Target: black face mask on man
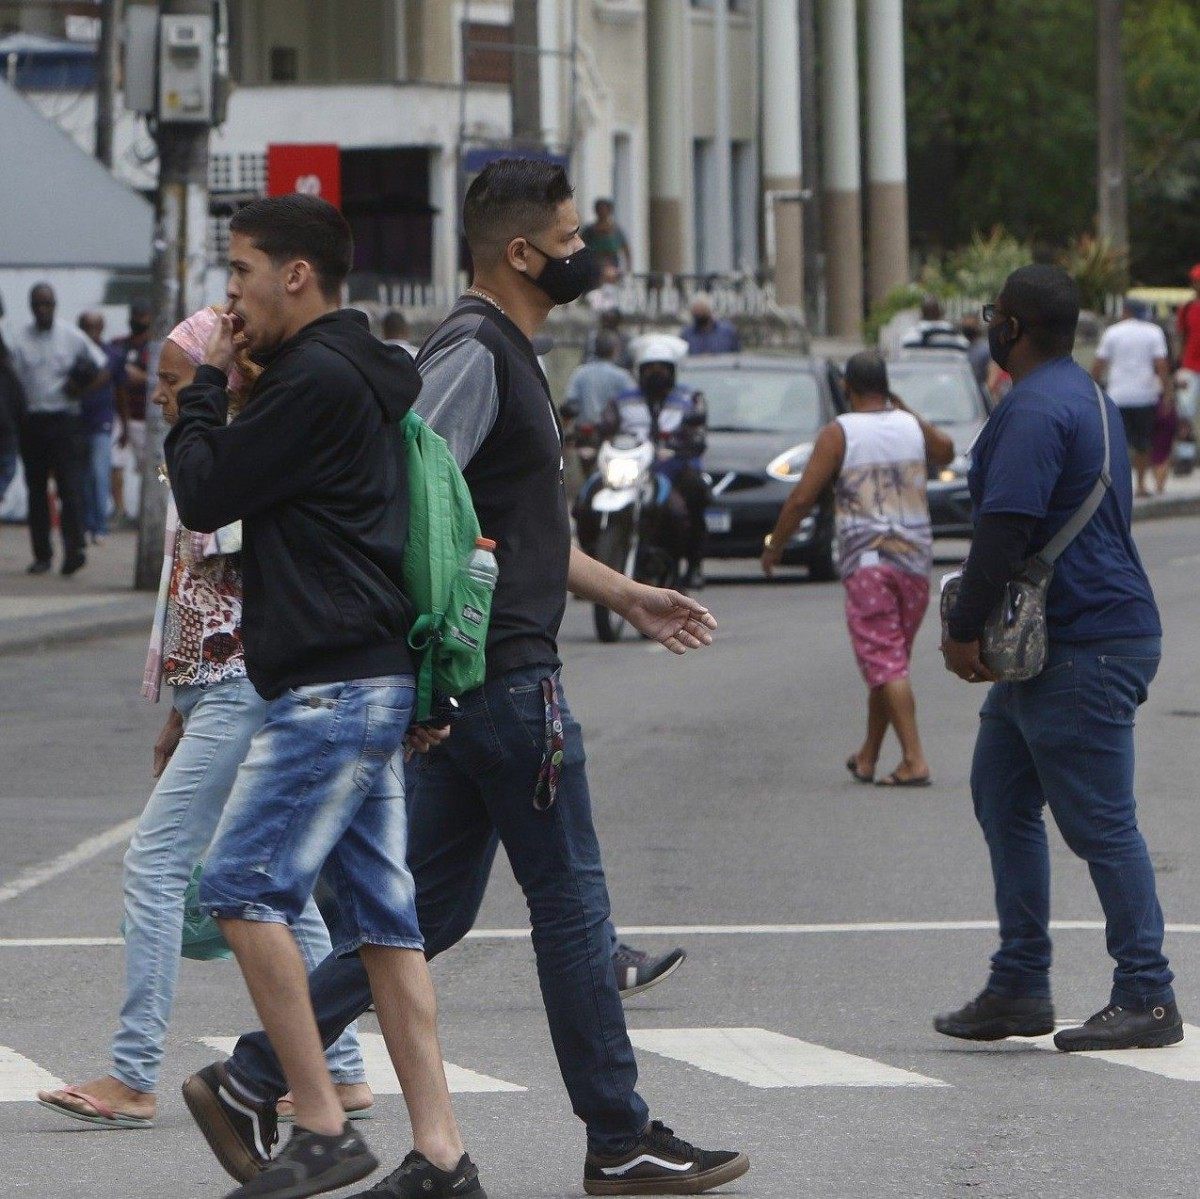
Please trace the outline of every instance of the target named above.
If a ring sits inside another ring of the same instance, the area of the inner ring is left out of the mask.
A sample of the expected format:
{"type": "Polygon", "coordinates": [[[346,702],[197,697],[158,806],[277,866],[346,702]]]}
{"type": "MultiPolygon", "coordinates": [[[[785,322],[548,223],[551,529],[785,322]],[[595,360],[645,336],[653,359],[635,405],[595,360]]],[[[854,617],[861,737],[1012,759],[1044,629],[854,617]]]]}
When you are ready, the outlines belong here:
{"type": "Polygon", "coordinates": [[[594,288],[599,280],[600,264],[594,253],[586,246],[574,253],[563,258],[556,258],[548,254],[530,240],[530,245],[546,259],[543,269],[536,278],[527,275],[528,280],[540,289],[558,306],[570,303],[594,288]]]}
{"type": "Polygon", "coordinates": [[[1016,318],[1004,317],[999,320],[995,320],[988,326],[987,333],[990,355],[1000,369],[1007,370],[1013,347],[1020,336],[1020,325],[1016,318]]]}

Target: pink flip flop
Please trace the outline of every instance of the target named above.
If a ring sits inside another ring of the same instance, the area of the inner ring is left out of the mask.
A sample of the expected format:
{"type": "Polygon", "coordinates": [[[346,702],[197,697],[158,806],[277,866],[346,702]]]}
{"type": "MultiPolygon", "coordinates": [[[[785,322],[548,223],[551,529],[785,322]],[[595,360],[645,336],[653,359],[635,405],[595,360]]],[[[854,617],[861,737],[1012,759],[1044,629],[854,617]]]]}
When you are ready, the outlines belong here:
{"type": "Polygon", "coordinates": [[[75,1087],[62,1087],[60,1093],[81,1100],[90,1106],[95,1114],[86,1113],[61,1103],[57,1103],[51,1100],[38,1098],[37,1102],[42,1106],[71,1119],[96,1127],[108,1129],[147,1129],[155,1127],[155,1121],[151,1118],[140,1117],[119,1113],[98,1099],[75,1087]]]}

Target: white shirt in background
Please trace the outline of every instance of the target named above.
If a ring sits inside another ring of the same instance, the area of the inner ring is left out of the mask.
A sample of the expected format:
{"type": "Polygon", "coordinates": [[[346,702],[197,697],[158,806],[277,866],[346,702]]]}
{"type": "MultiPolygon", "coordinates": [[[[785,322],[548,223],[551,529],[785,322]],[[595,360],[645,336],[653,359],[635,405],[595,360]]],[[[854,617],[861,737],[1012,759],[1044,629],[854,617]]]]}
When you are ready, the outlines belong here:
{"type": "Polygon", "coordinates": [[[1168,359],[1169,353],[1165,335],[1156,323],[1135,318],[1126,318],[1110,326],[1101,337],[1096,357],[1108,364],[1107,392],[1119,407],[1145,407],[1157,404],[1161,393],[1161,383],[1155,367],[1156,359],[1168,359]]]}
{"type": "Polygon", "coordinates": [[[104,352],[75,326],[55,320],[50,329],[43,331],[33,322],[18,332],[11,346],[12,364],[25,391],[28,413],[33,414],[76,413],[80,411],[80,399],[66,395],[64,386],[73,366],[83,357],[90,357],[99,369],[107,369],[108,362],[104,352]]]}

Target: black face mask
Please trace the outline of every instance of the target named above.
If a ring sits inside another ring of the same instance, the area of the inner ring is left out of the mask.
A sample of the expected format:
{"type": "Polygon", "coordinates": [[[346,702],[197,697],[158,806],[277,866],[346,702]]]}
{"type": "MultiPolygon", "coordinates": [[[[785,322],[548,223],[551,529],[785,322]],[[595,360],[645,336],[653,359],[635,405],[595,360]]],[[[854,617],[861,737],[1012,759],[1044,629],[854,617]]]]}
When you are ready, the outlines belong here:
{"type": "Polygon", "coordinates": [[[1007,370],[1012,350],[1020,335],[1019,324],[1016,332],[1011,331],[1016,318],[1005,317],[1000,321],[989,324],[987,332],[989,349],[991,357],[1002,370],[1007,370]]]}
{"type": "Polygon", "coordinates": [[[150,322],[145,320],[138,319],[130,321],[130,331],[132,335],[139,336],[146,333],[150,328],[150,322]]]}
{"type": "Polygon", "coordinates": [[[528,243],[547,259],[539,277],[526,276],[530,281],[547,295],[557,306],[570,303],[594,288],[598,282],[600,274],[600,264],[593,251],[586,246],[573,254],[563,258],[551,257],[533,243],[528,243]]]}
{"type": "Polygon", "coordinates": [[[674,369],[668,366],[657,366],[651,367],[644,367],[639,373],[639,383],[644,395],[648,399],[661,401],[668,396],[674,385],[674,369]]]}

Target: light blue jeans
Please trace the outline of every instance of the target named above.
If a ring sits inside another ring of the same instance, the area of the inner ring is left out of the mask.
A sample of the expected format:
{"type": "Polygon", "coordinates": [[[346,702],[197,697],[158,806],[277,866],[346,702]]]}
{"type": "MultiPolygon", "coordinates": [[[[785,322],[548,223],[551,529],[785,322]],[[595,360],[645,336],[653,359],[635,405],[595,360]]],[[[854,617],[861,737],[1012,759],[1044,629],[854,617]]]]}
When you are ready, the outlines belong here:
{"type": "MultiPolygon", "coordinates": [[[[212,839],[238,771],[268,707],[244,676],[208,687],[176,687],[174,705],[184,719],[184,734],[145,807],[124,859],[126,938],[126,996],[112,1048],[113,1076],[132,1089],[147,1093],[155,1092],[179,970],[184,895],[191,873],[212,839]]],[[[293,929],[309,971],[331,953],[331,938],[311,896],[293,929]]],[[[362,1083],[366,1074],[353,1025],[326,1052],[332,1080],[338,1084],[362,1083]]],[[[226,1031],[214,1026],[214,1035],[226,1031]]]]}

